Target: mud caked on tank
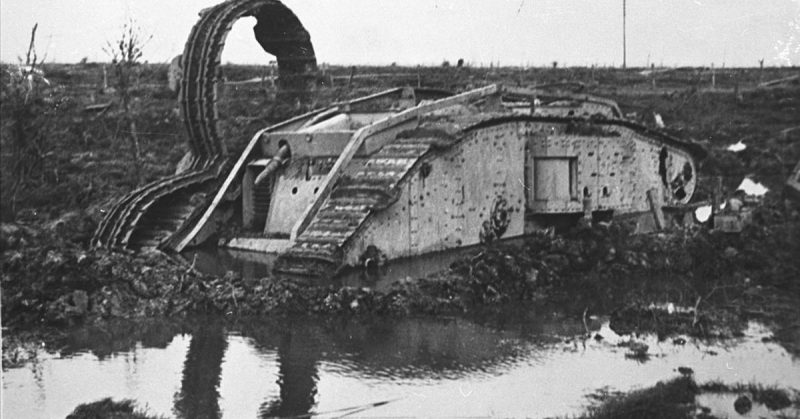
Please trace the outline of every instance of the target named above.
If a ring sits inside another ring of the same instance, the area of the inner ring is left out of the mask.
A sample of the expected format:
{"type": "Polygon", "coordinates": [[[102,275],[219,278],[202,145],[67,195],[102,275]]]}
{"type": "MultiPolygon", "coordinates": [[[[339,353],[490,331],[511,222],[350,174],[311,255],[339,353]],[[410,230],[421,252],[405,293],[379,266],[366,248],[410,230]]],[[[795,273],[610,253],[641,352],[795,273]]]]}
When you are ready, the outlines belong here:
{"type": "Polygon", "coordinates": [[[688,205],[696,188],[697,160],[705,155],[701,147],[624,119],[613,101],[587,95],[491,85],[457,94],[422,88],[399,88],[322,108],[259,131],[237,157],[229,154],[217,129],[216,85],[223,39],[235,20],[245,15],[256,16],[255,37],[265,50],[277,56],[281,86],[294,91],[313,84],[316,62],[309,35],[295,15],[276,0],[228,1],[202,12],[183,53],[180,100],[194,160],[187,171],[136,190],[116,203],[94,236],[94,245],[116,248],[156,247],[178,251],[202,244],[233,224],[237,233],[219,243],[223,246],[278,255],[275,271],[308,275],[329,275],[342,268],[377,260],[395,259],[526,235],[546,227],[576,221],[587,215],[640,217],[664,224],[662,210],[688,205]],[[193,199],[201,191],[207,199],[193,199]]]}

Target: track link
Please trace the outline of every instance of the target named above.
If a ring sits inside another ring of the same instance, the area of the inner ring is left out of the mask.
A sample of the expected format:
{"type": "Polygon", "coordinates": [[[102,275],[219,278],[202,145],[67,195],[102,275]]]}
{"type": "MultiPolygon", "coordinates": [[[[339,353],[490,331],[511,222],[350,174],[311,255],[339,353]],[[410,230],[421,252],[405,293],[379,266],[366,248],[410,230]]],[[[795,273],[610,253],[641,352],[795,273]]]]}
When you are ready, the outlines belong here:
{"type": "Polygon", "coordinates": [[[280,79],[299,80],[316,70],[316,61],[308,34],[294,14],[277,0],[230,0],[200,12],[201,17],[191,30],[182,58],[183,75],[180,88],[179,100],[193,160],[188,171],[148,184],[129,193],[115,203],[100,224],[91,241],[92,246],[119,249],[130,247],[132,237],[136,238],[134,247],[149,247],[157,241],[161,243],[178,231],[197,209],[198,204],[190,199],[197,193],[212,192],[228,169],[227,150],[218,130],[217,87],[220,82],[220,59],[227,35],[235,22],[243,16],[256,16],[258,23],[254,29],[256,38],[265,50],[277,56],[281,71],[280,79]],[[159,218],[170,219],[168,223],[158,223],[159,218]]]}
{"type": "Polygon", "coordinates": [[[405,138],[396,140],[384,147],[364,162],[363,166],[351,176],[342,178],[310,223],[307,229],[298,236],[295,244],[279,257],[275,265],[275,271],[279,273],[306,276],[316,276],[329,275],[342,267],[342,246],[350,239],[373,212],[386,208],[397,200],[400,194],[400,184],[406,176],[440,138],[405,138]]]}

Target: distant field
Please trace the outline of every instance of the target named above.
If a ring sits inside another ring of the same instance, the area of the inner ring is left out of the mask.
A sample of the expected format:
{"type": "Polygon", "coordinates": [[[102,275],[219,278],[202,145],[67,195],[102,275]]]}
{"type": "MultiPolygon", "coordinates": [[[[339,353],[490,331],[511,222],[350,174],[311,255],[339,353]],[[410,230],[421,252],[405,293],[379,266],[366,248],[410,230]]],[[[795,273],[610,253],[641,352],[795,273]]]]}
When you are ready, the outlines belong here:
{"type": "MultiPolygon", "coordinates": [[[[355,82],[363,87],[395,86],[416,83],[418,74],[424,86],[443,88],[459,86],[474,83],[542,84],[569,81],[611,86],[625,86],[633,88],[652,88],[654,78],[657,87],[710,87],[713,74],[718,88],[732,88],[737,84],[743,87],[756,85],[762,82],[800,74],[800,67],[730,68],[688,67],[668,68],[657,68],[631,67],[624,69],[613,67],[569,67],[561,68],[539,67],[454,67],[358,66],[353,73],[355,82]],[[373,83],[365,84],[364,79],[372,82],[380,80],[377,85],[373,83]]],[[[104,63],[66,64],[51,63],[45,65],[44,70],[50,80],[61,84],[97,86],[101,83],[104,63]]],[[[226,79],[233,81],[265,77],[275,74],[277,70],[270,66],[224,64],[222,73],[226,79]]],[[[166,85],[168,64],[142,64],[141,84],[166,85]]],[[[321,64],[320,80],[328,81],[329,75],[334,75],[336,84],[346,84],[353,67],[321,64]]]]}

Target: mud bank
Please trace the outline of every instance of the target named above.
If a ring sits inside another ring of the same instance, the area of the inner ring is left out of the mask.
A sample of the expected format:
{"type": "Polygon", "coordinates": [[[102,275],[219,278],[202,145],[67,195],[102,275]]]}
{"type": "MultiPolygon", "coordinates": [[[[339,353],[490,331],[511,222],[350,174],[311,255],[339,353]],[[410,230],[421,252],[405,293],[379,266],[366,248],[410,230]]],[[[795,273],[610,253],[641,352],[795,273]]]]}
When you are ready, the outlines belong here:
{"type": "Polygon", "coordinates": [[[72,413],[67,416],[67,419],[85,419],[104,418],[127,419],[158,419],[158,416],[150,416],[136,407],[135,401],[131,400],[114,401],[110,398],[106,398],[95,402],[78,405],[72,413]]]}
{"type": "Polygon", "coordinates": [[[624,224],[612,223],[578,227],[561,236],[543,234],[526,239],[521,245],[499,244],[479,250],[476,255],[456,261],[445,271],[423,278],[395,281],[387,292],[379,292],[368,286],[340,287],[281,277],[246,279],[232,273],[219,277],[204,276],[158,253],[124,254],[84,249],[80,242],[71,240],[69,223],[59,228],[43,228],[18,224],[3,224],[1,241],[3,247],[2,306],[4,325],[12,330],[44,325],[60,325],[102,321],[113,318],[138,318],[200,314],[221,314],[230,316],[296,313],[362,315],[396,315],[488,313],[513,307],[554,307],[573,316],[612,314],[612,327],[626,333],[654,331],[664,336],[679,333],[701,336],[735,334],[745,320],[755,318],[775,327],[776,335],[795,355],[799,352],[800,272],[800,217],[796,205],[770,194],[756,212],[753,224],[736,236],[699,228],[666,234],[634,235],[624,224]]]}
{"type": "MultiPolygon", "coordinates": [[[[689,373],[668,381],[660,382],[652,387],[633,391],[629,393],[597,393],[590,396],[596,404],[579,417],[584,419],[621,418],[711,418],[755,414],[779,417],[789,417],[800,412],[800,392],[773,387],[751,386],[740,386],[732,387],[711,383],[698,385],[689,373]]],[[[108,398],[77,406],[67,419],[85,419],[103,417],[111,417],[123,419],[147,419],[160,417],[149,415],[139,408],[134,400],[125,400],[115,401],[108,398]]]]}
{"type": "Polygon", "coordinates": [[[698,385],[692,377],[691,370],[686,369],[683,376],[667,381],[658,383],[654,386],[624,394],[597,393],[593,397],[598,403],[580,418],[708,418],[725,417],[751,414],[785,417],[796,415],[800,406],[800,395],[795,391],[772,387],[752,386],[740,386],[732,387],[710,383],[698,385]]]}

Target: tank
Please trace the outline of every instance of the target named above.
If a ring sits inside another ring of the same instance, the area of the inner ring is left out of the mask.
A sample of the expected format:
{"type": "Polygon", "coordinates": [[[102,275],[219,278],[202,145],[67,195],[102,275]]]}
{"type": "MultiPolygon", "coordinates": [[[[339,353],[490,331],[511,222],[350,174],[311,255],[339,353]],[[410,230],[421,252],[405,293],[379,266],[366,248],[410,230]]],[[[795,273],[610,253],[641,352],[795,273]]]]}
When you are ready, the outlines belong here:
{"type": "MultiPolygon", "coordinates": [[[[299,116],[257,132],[237,158],[228,155],[214,129],[213,71],[192,72],[192,52],[216,40],[196,36],[211,19],[229,30],[232,15],[247,13],[257,15],[256,39],[276,52],[273,40],[265,41],[263,26],[282,19],[264,17],[268,11],[280,11],[298,36],[286,37],[287,42],[308,42],[288,48],[291,66],[285,72],[279,56],[280,77],[287,76],[294,91],[307,84],[307,74],[315,72],[310,38],[291,12],[277,1],[229,1],[203,13],[183,54],[184,76],[180,98],[196,160],[185,173],[166,179],[123,198],[95,235],[95,245],[130,248],[136,237],[156,237],[136,242],[177,252],[215,239],[220,246],[274,255],[276,272],[309,276],[330,275],[348,266],[375,266],[391,260],[525,236],[547,228],[574,224],[583,219],[629,218],[647,220],[657,228],[665,228],[669,215],[690,203],[697,184],[697,161],[705,155],[702,147],[624,119],[615,102],[590,95],[491,85],[454,94],[432,89],[403,87],[340,103],[299,116]],[[191,200],[200,189],[208,198],[191,200]]],[[[206,52],[213,64],[219,53],[206,52]]]]}

